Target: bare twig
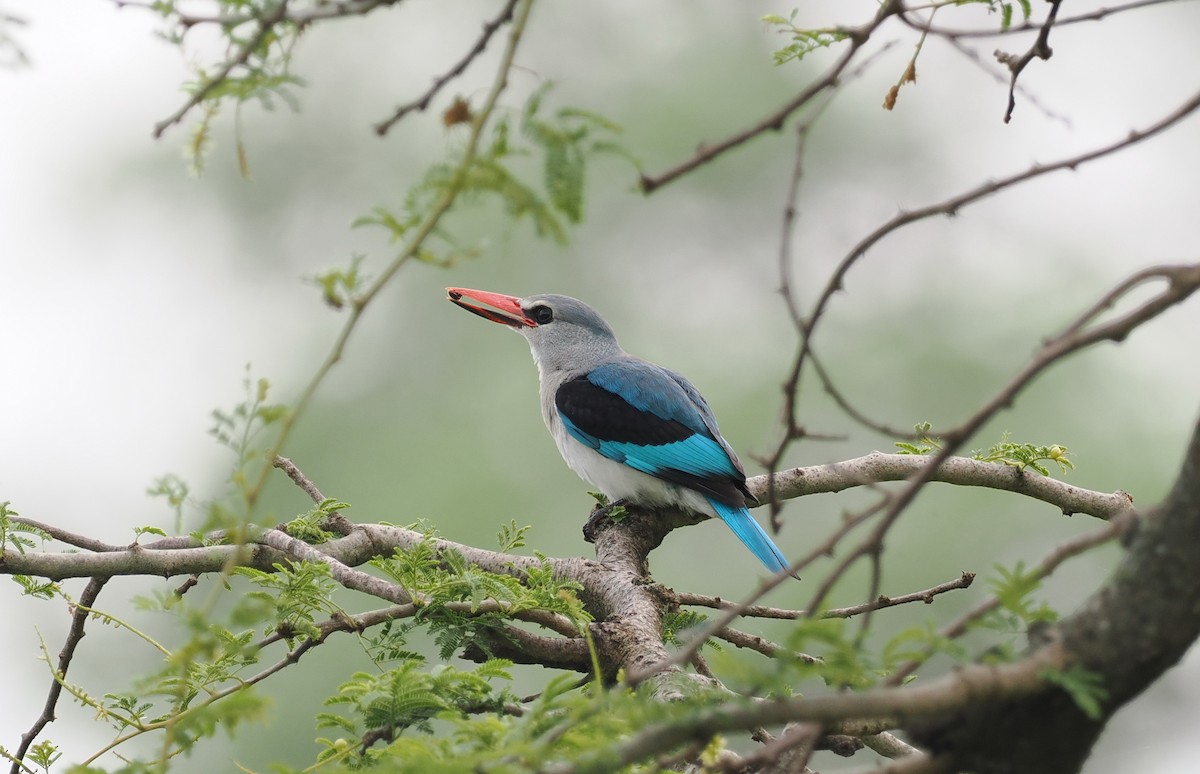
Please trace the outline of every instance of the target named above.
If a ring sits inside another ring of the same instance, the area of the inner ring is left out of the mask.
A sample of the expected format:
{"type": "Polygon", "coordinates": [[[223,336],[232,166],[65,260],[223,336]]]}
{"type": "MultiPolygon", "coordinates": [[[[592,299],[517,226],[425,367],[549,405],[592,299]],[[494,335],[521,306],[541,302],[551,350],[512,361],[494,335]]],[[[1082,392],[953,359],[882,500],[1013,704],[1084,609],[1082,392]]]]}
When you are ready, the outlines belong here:
{"type": "Polygon", "coordinates": [[[888,0],[881,5],[872,21],[860,27],[844,30],[848,35],[849,47],[840,58],[816,80],[784,105],[754,125],[716,143],[706,144],[691,158],[657,175],[642,174],[639,184],[643,193],[648,194],[703,165],[732,149],[770,130],[781,130],[785,122],[794,112],[807,105],[817,96],[838,83],[840,77],[880,25],[890,16],[899,12],[902,4],[896,0],[888,0]]]}
{"type": "Polygon", "coordinates": [[[1049,45],[1049,33],[1054,24],[1062,0],[1049,0],[1051,7],[1046,18],[1032,46],[1020,57],[1015,57],[997,50],[995,55],[1000,62],[1009,67],[1011,74],[1007,108],[1003,119],[1006,124],[1010,122],[1015,106],[1015,91],[1018,77],[1034,58],[1047,60],[1054,54],[1049,45]]]}
{"type": "MultiPolygon", "coordinates": [[[[944,40],[955,51],[961,55],[983,72],[1000,84],[1009,85],[1011,73],[1007,69],[1000,71],[995,67],[996,63],[994,59],[987,61],[975,50],[956,37],[949,37],[944,40]]],[[[1043,103],[1032,91],[1017,83],[1015,87],[1016,93],[1022,97],[1026,102],[1044,116],[1060,123],[1069,130],[1074,126],[1070,118],[1052,109],[1043,103]]]]}
{"type": "MultiPolygon", "coordinates": [[[[809,349],[809,358],[826,394],[830,396],[846,415],[863,426],[882,435],[900,439],[916,440],[913,431],[893,427],[872,419],[852,405],[849,400],[835,384],[810,344],[809,349]]],[[[785,385],[786,411],[795,411],[795,395],[797,391],[785,385]],[[789,401],[786,396],[793,396],[789,401]]],[[[767,467],[771,470],[776,469],[787,447],[780,447],[773,458],[774,464],[767,467]]]]}
{"type": "MultiPolygon", "coordinates": [[[[913,593],[895,596],[881,596],[873,601],[854,606],[825,610],[817,618],[849,618],[866,612],[916,602],[930,604],[935,596],[951,591],[970,587],[975,577],[974,573],[964,572],[959,578],[913,593]]],[[[739,616],[746,617],[793,620],[810,617],[807,611],[778,608],[755,605],[745,606],[714,596],[690,593],[674,592],[674,600],[680,605],[685,605],[738,611],[739,616]]]]}
{"type": "MultiPolygon", "coordinates": [[[[1124,512],[1102,528],[1059,545],[1026,574],[1030,579],[1040,581],[1051,575],[1066,560],[1106,543],[1125,534],[1135,523],[1136,516],[1130,504],[1124,512]]],[[[1002,603],[998,597],[992,596],[977,605],[941,630],[940,635],[948,639],[955,639],[966,633],[970,625],[997,608],[1002,603]]],[[[919,668],[931,654],[927,654],[926,658],[912,661],[902,666],[887,679],[886,685],[899,685],[919,668]]]]}
{"type": "Polygon", "coordinates": [[[12,517],[12,521],[36,528],[49,535],[54,539],[71,546],[94,552],[116,552],[128,550],[129,545],[121,546],[108,544],[98,540],[71,532],[61,528],[32,519],[23,517],[12,517]]]}
{"type": "Polygon", "coordinates": [[[35,740],[45,727],[56,718],[56,709],[63,687],[62,682],[65,678],[77,647],[86,633],[84,627],[89,615],[89,611],[109,578],[101,576],[92,578],[85,588],[72,612],[71,626],[55,667],[55,677],[52,681],[45,704],[40,715],[26,733],[22,734],[20,744],[14,754],[10,774],[20,774],[22,766],[21,762],[35,740]]]}
{"type": "Polygon", "coordinates": [[[909,225],[934,216],[953,216],[963,208],[1017,185],[1046,174],[1067,169],[1076,170],[1079,166],[1123,150],[1169,129],[1200,108],[1200,93],[1197,93],[1168,115],[1143,130],[1134,130],[1118,140],[1083,153],[1046,164],[1036,164],[1019,173],[985,183],[938,203],[916,209],[901,212],[877,228],[861,240],[843,257],[825,285],[803,327],[804,339],[787,380],[790,383],[800,383],[796,374],[802,371],[809,354],[809,347],[816,328],[835,294],[842,290],[849,270],[873,247],[886,237],[909,225]]]}
{"type": "Polygon", "coordinates": [[[508,0],[500,13],[493,19],[484,23],[482,32],[472,48],[451,68],[436,78],[428,90],[418,98],[397,108],[391,117],[374,125],[373,130],[382,137],[399,121],[406,115],[414,110],[425,111],[432,100],[446,84],[463,73],[466,69],[486,48],[495,32],[512,19],[517,0],[508,0]]]}
{"type": "MultiPolygon", "coordinates": [[[[777,643],[762,637],[735,629],[725,627],[714,633],[714,637],[730,643],[737,647],[754,651],[769,658],[773,658],[786,648],[777,643]]],[[[810,664],[821,663],[822,659],[811,655],[799,653],[793,653],[793,657],[810,664]]]]}
{"type": "MultiPolygon", "coordinates": [[[[1002,408],[1011,405],[1020,391],[1044,370],[1071,354],[1101,341],[1119,341],[1146,322],[1183,301],[1200,287],[1200,264],[1179,266],[1162,266],[1154,270],[1159,276],[1168,280],[1166,289],[1129,312],[1105,324],[1100,324],[1083,331],[1075,322],[1063,333],[1047,342],[1039,353],[1006,385],[962,425],[942,434],[944,444],[892,499],[872,532],[851,551],[823,581],[809,605],[814,610],[845,571],[861,558],[873,556],[879,549],[887,532],[925,484],[932,480],[938,467],[1002,408]]],[[[1122,286],[1127,290],[1142,283],[1126,281],[1122,286]]],[[[1115,303],[1116,297],[1111,293],[1104,296],[1107,303],[1115,303]]]]}
{"type": "MultiPolygon", "coordinates": [[[[315,483],[304,474],[292,460],[275,454],[273,466],[284,471],[293,482],[297,484],[318,506],[328,500],[315,483]]],[[[343,516],[340,510],[331,510],[323,517],[320,527],[328,531],[344,536],[350,534],[355,526],[343,516]]]]}
{"type": "MultiPolygon", "coordinates": [[[[944,39],[1009,37],[1035,31],[1040,32],[1045,25],[1034,21],[1028,21],[1002,29],[994,25],[984,29],[959,29],[936,26],[913,19],[906,13],[897,14],[903,22],[915,30],[927,32],[944,39]]],[[[1051,27],[1058,28],[1085,22],[1099,21],[1116,14],[1169,3],[1178,3],[1180,0],[1138,0],[1125,4],[1103,8],[1073,16],[1056,20],[1051,27]]]]}
{"type": "Polygon", "coordinates": [[[291,459],[276,455],[273,463],[274,467],[281,469],[299,487],[318,505],[327,499],[314,482],[307,478],[291,459]]]}
{"type": "MultiPolygon", "coordinates": [[[[836,293],[842,289],[849,270],[875,245],[889,235],[913,223],[938,215],[954,215],[962,208],[1019,184],[1048,173],[1065,169],[1077,169],[1080,165],[1120,151],[1170,128],[1200,108],[1200,93],[1197,93],[1173,112],[1145,129],[1131,131],[1126,137],[1090,151],[1045,165],[1035,165],[1019,173],[983,184],[937,204],[899,213],[859,241],[839,263],[815,303],[811,313],[796,324],[801,339],[799,348],[784,383],[784,415],[787,427],[775,449],[767,458],[768,476],[765,489],[754,490],[764,500],[772,503],[772,521],[778,508],[773,489],[779,483],[771,477],[795,437],[794,428],[798,427],[795,412],[798,390],[804,368],[811,356],[814,332],[836,293]]],[[[1114,292],[1100,302],[1110,304],[1122,293],[1114,292]]],[[[1138,274],[1138,283],[1147,279],[1138,274]]]]}

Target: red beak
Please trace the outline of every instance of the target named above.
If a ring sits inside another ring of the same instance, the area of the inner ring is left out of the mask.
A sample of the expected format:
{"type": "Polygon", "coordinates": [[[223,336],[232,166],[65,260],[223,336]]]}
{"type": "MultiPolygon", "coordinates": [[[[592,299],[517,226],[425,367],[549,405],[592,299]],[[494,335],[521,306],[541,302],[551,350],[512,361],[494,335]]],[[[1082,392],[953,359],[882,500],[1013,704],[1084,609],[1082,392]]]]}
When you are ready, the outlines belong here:
{"type": "Polygon", "coordinates": [[[461,288],[447,288],[448,300],[465,310],[489,320],[516,328],[523,326],[534,327],[535,323],[527,317],[520,305],[520,299],[516,297],[484,291],[461,288]]]}

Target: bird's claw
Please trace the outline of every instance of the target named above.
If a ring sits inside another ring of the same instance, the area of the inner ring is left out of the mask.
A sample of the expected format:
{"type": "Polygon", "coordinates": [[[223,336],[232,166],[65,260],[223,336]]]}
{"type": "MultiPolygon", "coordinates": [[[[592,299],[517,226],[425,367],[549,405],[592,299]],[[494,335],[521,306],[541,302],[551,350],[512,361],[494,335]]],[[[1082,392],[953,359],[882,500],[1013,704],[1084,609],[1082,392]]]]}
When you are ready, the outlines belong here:
{"type": "Polygon", "coordinates": [[[604,505],[598,505],[591,512],[587,521],[583,527],[583,534],[586,542],[595,543],[595,539],[601,522],[611,516],[615,510],[619,508],[624,509],[629,503],[623,498],[608,503],[604,505]]]}

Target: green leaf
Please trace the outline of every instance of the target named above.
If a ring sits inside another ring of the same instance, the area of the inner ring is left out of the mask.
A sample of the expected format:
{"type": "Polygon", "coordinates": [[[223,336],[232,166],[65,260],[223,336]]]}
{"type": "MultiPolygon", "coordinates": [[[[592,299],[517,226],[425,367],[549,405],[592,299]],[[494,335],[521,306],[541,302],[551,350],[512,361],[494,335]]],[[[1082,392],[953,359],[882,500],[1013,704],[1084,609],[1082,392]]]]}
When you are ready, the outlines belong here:
{"type": "Polygon", "coordinates": [[[776,31],[791,36],[792,43],[773,53],[773,60],[777,66],[793,61],[799,61],[814,51],[832,46],[849,38],[849,33],[835,29],[807,29],[797,26],[794,22],[797,13],[794,9],[787,19],[777,14],[769,14],[761,17],[761,21],[769,25],[780,28],[776,31]]]}
{"type": "Polygon", "coordinates": [[[1108,697],[1108,692],[1103,686],[1103,677],[1099,674],[1086,669],[1078,665],[1073,665],[1064,671],[1051,667],[1046,667],[1039,672],[1039,677],[1047,682],[1057,685],[1069,694],[1080,710],[1092,720],[1102,720],[1104,711],[1103,703],[1108,697]]]}
{"type": "Polygon", "coordinates": [[[941,438],[931,435],[932,423],[925,421],[916,424],[914,429],[917,439],[916,443],[901,441],[895,443],[899,454],[925,455],[942,448],[941,438]]]}
{"type": "Polygon", "coordinates": [[[1063,473],[1076,467],[1068,457],[1069,452],[1065,445],[1053,444],[1048,446],[1025,443],[1014,443],[1009,440],[1009,434],[1005,432],[1000,442],[990,447],[986,452],[976,451],[972,452],[972,458],[980,461],[1001,463],[1023,471],[1030,468],[1043,475],[1049,476],[1050,471],[1040,462],[1045,461],[1055,462],[1063,473]]]}
{"type": "Polygon", "coordinates": [[[502,524],[499,532],[497,536],[499,547],[502,552],[510,552],[517,548],[525,546],[525,536],[531,528],[529,525],[518,527],[515,519],[506,524],[502,524]]]}

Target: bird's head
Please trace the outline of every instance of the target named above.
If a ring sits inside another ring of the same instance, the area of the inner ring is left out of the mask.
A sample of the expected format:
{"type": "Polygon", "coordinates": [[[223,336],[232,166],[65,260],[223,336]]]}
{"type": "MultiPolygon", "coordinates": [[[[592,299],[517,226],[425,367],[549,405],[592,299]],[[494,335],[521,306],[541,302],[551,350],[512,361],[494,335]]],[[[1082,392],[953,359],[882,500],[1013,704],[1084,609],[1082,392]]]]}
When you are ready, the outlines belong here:
{"type": "Polygon", "coordinates": [[[599,363],[623,354],[610,327],[594,309],[579,300],[563,295],[543,294],[520,298],[491,292],[460,288],[447,288],[448,300],[460,307],[481,317],[507,326],[524,336],[529,342],[535,360],[541,369],[570,371],[589,369],[599,363]]]}

